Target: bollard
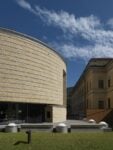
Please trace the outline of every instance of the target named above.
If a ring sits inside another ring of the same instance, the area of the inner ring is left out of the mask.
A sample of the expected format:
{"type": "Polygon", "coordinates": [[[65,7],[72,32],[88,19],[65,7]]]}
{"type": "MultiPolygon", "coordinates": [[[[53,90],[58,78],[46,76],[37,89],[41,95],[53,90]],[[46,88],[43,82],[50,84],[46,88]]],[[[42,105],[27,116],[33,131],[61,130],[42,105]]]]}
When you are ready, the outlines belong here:
{"type": "Polygon", "coordinates": [[[28,134],[27,139],[27,143],[30,144],[31,142],[31,130],[27,130],[29,131],[26,131],[27,136],[28,134]]]}
{"type": "Polygon", "coordinates": [[[9,123],[5,128],[5,132],[11,132],[16,133],[17,131],[17,125],[14,123],[9,123]]]}
{"type": "Polygon", "coordinates": [[[18,126],[18,132],[22,131],[21,130],[21,126],[19,124],[18,126]]]}
{"type": "Polygon", "coordinates": [[[67,133],[67,129],[68,131],[67,126],[67,125],[63,123],[59,123],[56,127],[56,132],[63,133],[67,133]]]}

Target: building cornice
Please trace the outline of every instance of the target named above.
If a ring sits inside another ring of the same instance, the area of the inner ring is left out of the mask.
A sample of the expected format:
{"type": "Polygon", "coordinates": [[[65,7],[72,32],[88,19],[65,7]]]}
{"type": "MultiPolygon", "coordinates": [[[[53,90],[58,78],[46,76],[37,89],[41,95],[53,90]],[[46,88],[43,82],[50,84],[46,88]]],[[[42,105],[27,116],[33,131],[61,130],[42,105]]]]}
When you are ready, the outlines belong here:
{"type": "Polygon", "coordinates": [[[41,44],[46,47],[50,49],[51,50],[61,58],[66,65],[66,62],[64,58],[56,51],[45,43],[36,38],[29,35],[27,35],[23,33],[17,32],[17,31],[6,28],[4,28],[0,27],[0,32],[5,32],[9,33],[23,37],[38,43],[41,44]]]}

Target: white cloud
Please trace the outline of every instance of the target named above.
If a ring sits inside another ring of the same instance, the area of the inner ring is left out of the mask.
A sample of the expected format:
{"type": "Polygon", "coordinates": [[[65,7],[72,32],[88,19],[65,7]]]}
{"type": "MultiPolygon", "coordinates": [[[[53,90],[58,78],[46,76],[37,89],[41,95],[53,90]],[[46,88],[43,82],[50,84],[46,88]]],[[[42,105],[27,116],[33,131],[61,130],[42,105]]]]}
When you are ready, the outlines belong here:
{"type": "Polygon", "coordinates": [[[112,29],[113,27],[113,18],[110,18],[107,23],[112,29]]]}
{"type": "Polygon", "coordinates": [[[26,2],[28,1],[22,0],[16,0],[17,4],[21,7],[30,11],[32,11],[33,10],[30,4],[31,3],[26,2]]]}
{"type": "Polygon", "coordinates": [[[75,18],[75,15],[71,14],[67,13],[69,12],[61,11],[56,13],[55,11],[49,11],[45,9],[42,9],[38,6],[34,7],[36,8],[37,13],[40,17],[41,18],[47,23],[47,21],[50,25],[54,25],[60,28],[64,31],[68,31],[72,33],[73,34],[80,32],[84,32],[84,31],[86,32],[99,26],[100,26],[100,22],[97,17],[96,17],[92,15],[88,17],[85,17],[75,18]]]}
{"type": "Polygon", "coordinates": [[[54,43],[56,48],[62,51],[60,52],[67,58],[78,58],[82,59],[86,61],[90,59],[91,58],[96,58],[105,57],[109,57],[109,58],[113,57],[113,48],[111,47],[99,45],[96,44],[95,46],[90,46],[78,47],[72,44],[68,45],[70,44],[64,44],[60,45],[56,43],[54,43]]]}
{"type": "MultiPolygon", "coordinates": [[[[80,58],[85,60],[89,59],[93,57],[113,57],[113,30],[110,28],[106,30],[104,25],[105,24],[102,24],[99,18],[93,15],[91,15],[87,17],[81,17],[77,18],[74,14],[70,14],[67,12],[60,10],[62,11],[57,12],[48,10],[44,8],[45,9],[41,9],[39,6],[35,5],[34,9],[27,1],[23,0],[17,0],[17,3],[22,7],[32,12],[37,16],[39,17],[48,25],[54,26],[62,30],[65,38],[69,36],[73,37],[73,40],[68,38],[69,41],[67,42],[70,44],[60,42],[64,44],[56,43],[52,45],[61,52],[65,57],[70,58],[80,58]],[[79,40],[79,45],[78,47],[75,40],[74,42],[74,38],[76,37],[79,37],[88,42],[88,44],[83,46],[79,40]]],[[[113,19],[110,19],[105,25],[109,25],[113,27],[113,19]]]]}

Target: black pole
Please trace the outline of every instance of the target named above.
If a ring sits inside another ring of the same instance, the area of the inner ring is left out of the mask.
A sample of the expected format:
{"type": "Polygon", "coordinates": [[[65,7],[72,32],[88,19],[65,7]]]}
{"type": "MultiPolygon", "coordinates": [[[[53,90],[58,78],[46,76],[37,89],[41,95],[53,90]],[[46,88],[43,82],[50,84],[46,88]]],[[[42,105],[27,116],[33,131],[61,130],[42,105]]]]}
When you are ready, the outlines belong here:
{"type": "Polygon", "coordinates": [[[27,130],[29,131],[26,131],[27,137],[27,143],[30,144],[31,142],[31,130],[27,130]]]}

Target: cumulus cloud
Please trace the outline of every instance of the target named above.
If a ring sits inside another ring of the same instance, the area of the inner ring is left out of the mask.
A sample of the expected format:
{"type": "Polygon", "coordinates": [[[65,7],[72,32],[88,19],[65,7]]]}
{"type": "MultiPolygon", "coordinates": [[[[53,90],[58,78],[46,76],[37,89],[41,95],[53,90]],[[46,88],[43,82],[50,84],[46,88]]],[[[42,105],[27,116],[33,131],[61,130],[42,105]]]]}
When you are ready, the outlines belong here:
{"type": "Polygon", "coordinates": [[[23,0],[16,0],[19,6],[23,7],[23,8],[28,10],[34,13],[36,16],[41,18],[43,22],[50,26],[54,26],[62,30],[64,35],[64,37],[72,37],[72,39],[68,38],[68,43],[63,41],[63,38],[61,43],[54,42],[53,46],[63,55],[68,58],[79,58],[87,60],[93,57],[113,57],[113,31],[111,27],[113,27],[113,19],[111,19],[105,24],[103,24],[99,18],[93,15],[92,15],[85,17],[80,17],[78,18],[74,15],[76,14],[71,14],[67,12],[62,10],[58,12],[56,12],[53,10],[51,10],[51,11],[44,8],[43,9],[41,8],[37,5],[34,6],[34,9],[27,1],[23,0]],[[79,37],[83,40],[80,41],[79,39],[79,47],[76,43],[75,37],[79,37]],[[111,26],[110,28],[106,29],[105,30],[105,25],[107,25],[111,26]],[[84,39],[86,42],[84,45],[82,42],[84,39]]]}

